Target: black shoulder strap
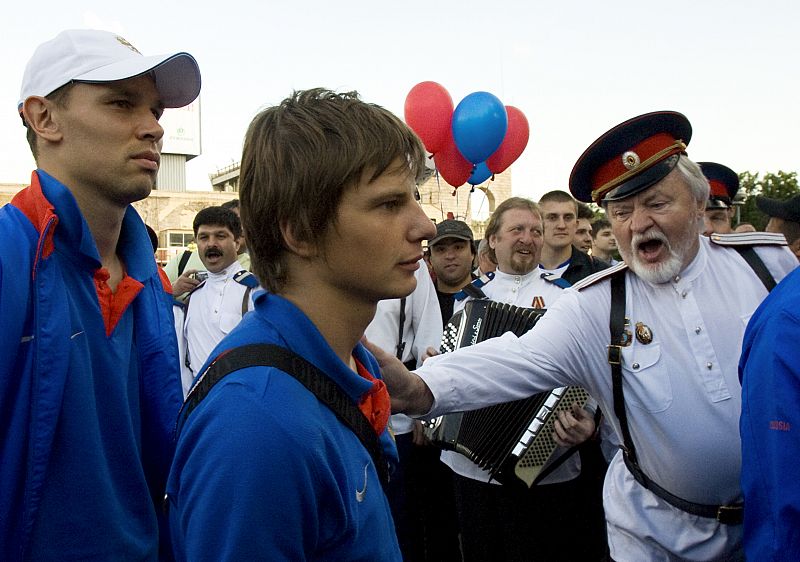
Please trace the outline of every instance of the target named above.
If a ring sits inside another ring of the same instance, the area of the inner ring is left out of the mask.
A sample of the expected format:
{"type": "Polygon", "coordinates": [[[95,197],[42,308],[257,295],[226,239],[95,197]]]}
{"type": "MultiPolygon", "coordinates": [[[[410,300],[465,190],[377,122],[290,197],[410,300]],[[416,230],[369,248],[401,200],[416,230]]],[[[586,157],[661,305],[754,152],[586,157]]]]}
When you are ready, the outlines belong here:
{"type": "Polygon", "coordinates": [[[619,422],[623,440],[622,452],[625,465],[638,483],[672,506],[683,511],[702,517],[713,518],[724,524],[742,524],[744,507],[741,503],[726,505],[715,505],[699,504],[685,500],[671,493],[650,479],[643,471],[638,463],[635,449],[628,425],[624,398],[621,363],[622,359],[621,349],[624,343],[625,310],[626,304],[625,268],[611,275],[611,301],[610,324],[611,342],[608,348],[608,361],[611,367],[613,392],[614,410],[619,422]]]}
{"type": "Polygon", "coordinates": [[[764,285],[769,293],[776,285],[775,280],[765,265],[752,246],[729,246],[737,251],[752,269],[764,285]]]}
{"type": "Polygon", "coordinates": [[[192,251],[188,250],[184,250],[182,255],[178,264],[178,276],[182,275],[189,260],[192,253],[192,251]]]}
{"type": "Polygon", "coordinates": [[[405,311],[406,303],[406,297],[400,299],[399,327],[398,338],[398,342],[396,348],[396,356],[398,360],[402,361],[402,357],[405,347],[405,343],[403,339],[404,326],[406,317],[405,311]]]}
{"type": "Polygon", "coordinates": [[[470,297],[477,299],[487,298],[483,290],[479,287],[477,287],[471,283],[466,284],[461,290],[465,293],[470,297]]]}
{"type": "Polygon", "coordinates": [[[359,439],[372,458],[381,481],[385,485],[388,481],[388,463],[384,460],[379,438],[372,426],[362,412],[338,384],[316,366],[287,348],[271,344],[252,344],[231,349],[218,356],[200,376],[188,395],[182,407],[179,417],[178,433],[187,418],[208,394],[215,384],[229,374],[244,368],[256,366],[274,367],[292,376],[317,397],[319,401],[330,409],[359,439]]]}
{"type": "Polygon", "coordinates": [[[611,342],[608,348],[608,361],[611,366],[613,391],[614,411],[619,421],[623,439],[623,451],[635,459],[636,454],[632,441],[627,420],[622,383],[622,371],[621,367],[622,357],[621,350],[624,344],[624,334],[626,299],[625,280],[627,270],[623,269],[611,276],[611,298],[610,325],[611,342]]]}
{"type": "Polygon", "coordinates": [[[249,308],[249,301],[250,295],[252,291],[252,287],[247,286],[243,297],[241,311],[242,317],[248,312],[249,308]]]}

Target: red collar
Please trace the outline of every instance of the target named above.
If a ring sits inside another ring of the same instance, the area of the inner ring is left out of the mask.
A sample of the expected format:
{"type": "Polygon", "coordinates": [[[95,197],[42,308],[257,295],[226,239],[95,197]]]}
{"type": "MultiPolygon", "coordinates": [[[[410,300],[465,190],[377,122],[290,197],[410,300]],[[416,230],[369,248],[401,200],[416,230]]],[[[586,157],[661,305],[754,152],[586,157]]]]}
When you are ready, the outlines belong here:
{"type": "Polygon", "coordinates": [[[32,173],[30,186],[17,193],[11,200],[11,204],[20,210],[29,220],[40,235],[37,250],[37,255],[32,274],[35,276],[36,268],[39,258],[48,258],[54,250],[53,235],[58,222],[58,218],[54,211],[53,205],[48,201],[43,193],[36,170],[32,173]],[[47,225],[52,221],[52,226],[48,230],[47,225]],[[46,231],[46,236],[42,239],[42,234],[46,231]]]}

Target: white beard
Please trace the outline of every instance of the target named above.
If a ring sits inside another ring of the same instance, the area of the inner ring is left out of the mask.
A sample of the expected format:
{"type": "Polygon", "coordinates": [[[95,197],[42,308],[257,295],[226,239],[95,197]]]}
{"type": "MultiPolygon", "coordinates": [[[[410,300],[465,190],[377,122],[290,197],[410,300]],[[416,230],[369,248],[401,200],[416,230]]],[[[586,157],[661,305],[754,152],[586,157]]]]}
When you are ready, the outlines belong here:
{"type": "Polygon", "coordinates": [[[692,238],[688,236],[682,240],[678,240],[674,246],[670,242],[664,233],[654,227],[642,234],[635,234],[630,242],[632,250],[629,255],[620,248],[624,260],[633,272],[645,281],[654,284],[660,284],[668,282],[679,274],[683,266],[683,262],[692,242],[692,238]],[[660,240],[665,246],[669,254],[666,260],[656,263],[646,263],[639,259],[636,249],[641,244],[651,240],[660,240]]]}

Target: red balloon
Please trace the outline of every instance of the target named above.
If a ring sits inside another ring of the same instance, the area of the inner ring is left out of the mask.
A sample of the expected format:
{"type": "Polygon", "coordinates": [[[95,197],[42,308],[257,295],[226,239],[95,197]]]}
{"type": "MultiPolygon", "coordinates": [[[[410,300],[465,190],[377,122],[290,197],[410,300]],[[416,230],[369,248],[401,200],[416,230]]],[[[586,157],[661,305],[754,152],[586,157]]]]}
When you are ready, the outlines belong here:
{"type": "Polygon", "coordinates": [[[445,88],[436,82],[426,81],[418,84],[412,88],[405,100],[404,113],[406,122],[420,138],[428,151],[433,154],[441,151],[451,133],[451,122],[454,106],[450,95],[445,88]]]}
{"type": "Polygon", "coordinates": [[[508,118],[508,126],[506,134],[501,145],[486,161],[487,166],[493,173],[498,174],[506,170],[522,153],[526,147],[529,139],[529,124],[523,112],[517,108],[512,106],[506,106],[506,110],[508,118]]]}
{"type": "Polygon", "coordinates": [[[471,176],[473,169],[473,165],[461,154],[456,145],[451,131],[447,136],[445,145],[434,157],[437,169],[442,178],[449,184],[455,187],[463,185],[471,176]]]}

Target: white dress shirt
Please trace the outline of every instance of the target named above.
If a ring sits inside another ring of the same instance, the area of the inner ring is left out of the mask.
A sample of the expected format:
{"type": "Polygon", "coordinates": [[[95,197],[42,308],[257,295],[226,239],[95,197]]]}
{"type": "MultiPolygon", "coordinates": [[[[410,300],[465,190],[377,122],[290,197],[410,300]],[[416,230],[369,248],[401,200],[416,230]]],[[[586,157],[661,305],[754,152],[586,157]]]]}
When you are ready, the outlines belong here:
{"type": "MultiPolygon", "coordinates": [[[[737,367],[745,324],[768,291],[735,250],[718,246],[701,236],[700,249],[694,260],[671,282],[653,285],[629,272],[626,278],[626,314],[633,332],[638,321],[650,328],[653,342],[645,343],[634,337],[631,345],[622,349],[623,386],[631,434],[644,472],[662,487],[685,500],[707,504],[724,504],[741,499],[739,479],[741,457],[738,425],[741,401],[737,367]]],[[[607,278],[579,292],[569,288],[532,330],[519,338],[510,334],[431,359],[417,372],[432,390],[436,402],[431,413],[477,408],[501,401],[517,400],[551,388],[572,385],[583,386],[601,405],[619,437],[619,423],[614,413],[610,367],[606,359],[609,340],[610,285],[607,278]]],[[[716,520],[693,516],[671,506],[635,482],[618,452],[612,461],[605,480],[604,500],[612,558],[619,561],[662,560],[741,560],[742,525],[720,525],[716,520]]],[[[778,282],[797,265],[797,260],[785,247],[763,246],[755,249],[778,282]]]]}
{"type": "MultiPolygon", "coordinates": [[[[541,278],[543,271],[537,267],[525,275],[506,274],[497,269],[493,279],[480,288],[490,300],[522,307],[546,308],[554,303],[564,293],[563,289],[541,278]]],[[[476,480],[498,484],[496,480],[490,480],[490,471],[481,468],[465,456],[454,451],[443,451],[440,459],[459,475],[476,480]]],[[[577,477],[580,471],[579,455],[575,454],[541,481],[546,484],[568,481],[577,477]]],[[[462,310],[471,297],[455,303],[454,313],[462,310]]]]}
{"type": "MultiPolygon", "coordinates": [[[[233,279],[236,274],[244,269],[238,261],[234,261],[229,267],[217,273],[209,273],[202,286],[191,293],[183,329],[183,333],[188,351],[190,376],[194,378],[202,367],[217,344],[242,320],[242,305],[247,287],[233,279]]],[[[256,291],[251,291],[248,304],[248,311],[253,309],[252,295],[256,291]]]]}
{"type": "MultiPolygon", "coordinates": [[[[429,346],[439,350],[442,334],[442,319],[436,292],[425,262],[420,260],[420,267],[415,273],[417,285],[414,291],[406,298],[405,309],[405,320],[402,339],[405,345],[401,358],[403,362],[415,358],[419,367],[425,351],[429,346]]],[[[378,302],[375,318],[368,326],[365,332],[366,337],[374,344],[391,354],[396,355],[399,333],[400,299],[389,299],[378,302]]],[[[402,414],[394,414],[391,419],[394,434],[402,434],[410,432],[413,428],[413,420],[402,414]]]]}

